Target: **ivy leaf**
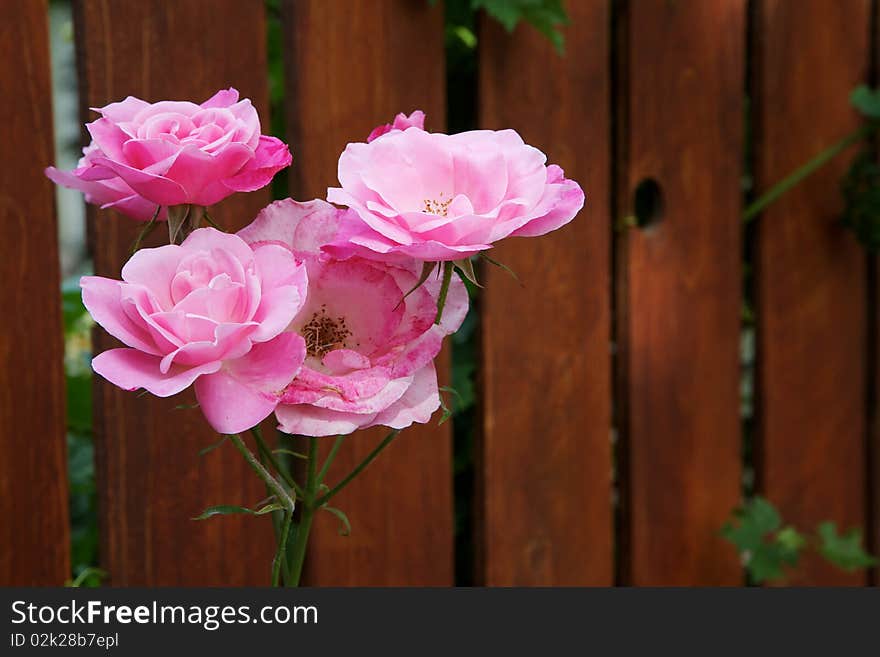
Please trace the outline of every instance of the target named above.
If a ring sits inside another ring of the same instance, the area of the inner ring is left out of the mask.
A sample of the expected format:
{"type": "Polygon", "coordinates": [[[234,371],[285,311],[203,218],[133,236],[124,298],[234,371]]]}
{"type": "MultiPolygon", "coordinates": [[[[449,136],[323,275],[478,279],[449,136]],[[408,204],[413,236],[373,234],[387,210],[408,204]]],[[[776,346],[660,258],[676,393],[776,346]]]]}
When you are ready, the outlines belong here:
{"type": "Polygon", "coordinates": [[[836,566],[848,572],[871,567],[877,564],[877,560],[863,550],[862,543],[862,532],[857,528],[853,528],[840,535],[834,522],[827,521],[820,524],[817,529],[817,533],[821,542],[819,550],[823,557],[836,566]]]}
{"type": "Polygon", "coordinates": [[[773,505],[763,498],[756,496],[733,512],[733,520],[725,524],[721,532],[723,537],[734,544],[749,575],[754,582],[758,583],[783,577],[785,567],[796,565],[801,551],[806,545],[806,540],[797,530],[790,526],[780,529],[782,522],[780,515],[773,505]]]}
{"type": "Polygon", "coordinates": [[[862,114],[869,119],[880,119],[880,90],[873,90],[865,85],[860,85],[851,92],[850,99],[851,104],[862,114]]]}
{"type": "Polygon", "coordinates": [[[283,511],[285,507],[279,503],[272,503],[255,510],[244,507],[229,505],[221,505],[209,507],[203,511],[200,515],[193,518],[195,520],[203,520],[218,515],[224,515],[247,514],[257,516],[264,515],[276,511],[283,511]]]}
{"type": "Polygon", "coordinates": [[[325,505],[321,508],[329,512],[340,520],[341,526],[338,533],[343,536],[349,536],[351,533],[351,525],[345,513],[339,509],[325,505]]]}

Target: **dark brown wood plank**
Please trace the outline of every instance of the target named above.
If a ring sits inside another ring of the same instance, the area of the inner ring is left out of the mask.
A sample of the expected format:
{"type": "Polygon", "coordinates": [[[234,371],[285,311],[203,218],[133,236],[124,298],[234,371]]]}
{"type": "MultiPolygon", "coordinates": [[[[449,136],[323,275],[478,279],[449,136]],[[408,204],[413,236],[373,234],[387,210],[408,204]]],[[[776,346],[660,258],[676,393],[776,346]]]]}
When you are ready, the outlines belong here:
{"type": "Polygon", "coordinates": [[[0,473],[0,586],[62,585],[69,576],[70,562],[62,330],[57,232],[53,187],[43,174],[43,167],[54,163],[49,52],[46,2],[14,0],[0,4],[0,98],[0,187],[0,275],[4,281],[0,294],[0,306],[6,309],[0,347],[0,473]]]}
{"type": "MultiPolygon", "coordinates": [[[[760,490],[779,507],[786,521],[810,530],[823,520],[835,520],[839,526],[862,526],[866,523],[865,460],[865,257],[862,249],[839,222],[842,205],[839,182],[849,163],[841,156],[766,210],[758,220],[758,278],[760,490]]],[[[869,62],[870,2],[866,0],[831,3],[820,0],[762,0],[756,6],[756,184],[759,193],[857,126],[859,119],[846,100],[852,88],[866,79],[869,62]]],[[[806,560],[792,584],[863,584],[864,575],[846,576],[816,558],[806,560]]]]}
{"type": "MultiPolygon", "coordinates": [[[[219,440],[196,409],[175,411],[175,406],[194,400],[191,390],[163,400],[122,391],[96,377],[96,447],[100,508],[101,559],[114,585],[222,585],[268,584],[273,549],[270,524],[266,518],[222,517],[199,523],[190,519],[207,506],[219,504],[253,505],[266,495],[261,483],[229,444],[200,458],[199,450],[219,440]]],[[[266,63],[266,33],[263,3],[234,0],[178,0],[172,3],[156,0],[81,0],[77,5],[77,31],[81,68],[83,107],[98,106],[133,95],[149,100],[190,99],[200,102],[220,89],[232,86],[254,101],[261,115],[264,132],[268,130],[266,63]]],[[[131,244],[142,225],[110,212],[94,211],[92,241],[96,274],[117,278],[131,244]]],[[[258,192],[234,195],[211,212],[227,228],[245,226],[270,199],[266,189],[258,192]]],[[[114,346],[113,341],[100,329],[96,334],[96,351],[114,346]]]]}
{"type": "Polygon", "coordinates": [[[509,36],[495,21],[484,20],[480,37],[480,125],[489,129],[513,128],[584,186],[588,205],[572,223],[554,234],[532,239],[509,239],[493,250],[492,257],[510,266],[524,282],[522,287],[502,270],[484,266],[485,289],[482,294],[482,387],[483,419],[479,477],[478,580],[488,585],[610,585],[613,581],[610,328],[610,134],[609,1],[594,0],[567,4],[571,25],[566,31],[566,55],[559,57],[544,36],[525,24],[509,36]]]}
{"type": "MultiPolygon", "coordinates": [[[[290,47],[286,65],[288,130],[295,161],[291,177],[291,192],[297,199],[325,198],[327,187],[335,185],[337,158],[349,141],[363,141],[375,125],[390,121],[396,113],[421,108],[427,113],[428,129],[442,130],[445,122],[445,92],[442,8],[407,0],[358,0],[340,4],[323,0],[287,0],[284,5],[290,47]]],[[[409,429],[333,503],[347,513],[354,527],[350,537],[339,537],[337,520],[327,513],[317,516],[306,566],[305,580],[312,585],[449,585],[453,583],[450,423],[437,428],[437,414],[430,424],[409,429]]],[[[373,430],[353,435],[340,452],[328,478],[332,481],[344,475],[370,451],[385,431],[373,430]]],[[[449,360],[442,358],[441,379],[445,378],[449,360]]]]}
{"type": "Polygon", "coordinates": [[[719,538],[719,528],[739,499],[740,477],[739,367],[738,356],[741,286],[740,191],[746,3],[740,0],[702,1],[641,0],[631,4],[623,25],[620,122],[621,166],[620,215],[632,212],[634,190],[643,179],[655,179],[662,191],[666,211],[657,222],[643,229],[631,228],[618,241],[618,347],[620,351],[620,427],[625,443],[625,464],[622,581],[636,585],[736,585],[742,577],[734,552],[719,538]]]}

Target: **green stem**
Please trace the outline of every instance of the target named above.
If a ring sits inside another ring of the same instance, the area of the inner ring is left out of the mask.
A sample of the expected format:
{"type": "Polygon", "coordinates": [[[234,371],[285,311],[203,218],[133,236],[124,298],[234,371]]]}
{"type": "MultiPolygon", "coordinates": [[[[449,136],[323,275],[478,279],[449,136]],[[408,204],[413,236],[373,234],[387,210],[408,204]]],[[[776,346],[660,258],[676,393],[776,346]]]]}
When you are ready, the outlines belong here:
{"type": "Polygon", "coordinates": [[[314,507],[319,508],[325,504],[345,487],[373,461],[396,437],[401,432],[398,430],[394,430],[357,466],[342,480],[333,488],[315,502],[314,507]]]}
{"type": "Polygon", "coordinates": [[[291,513],[294,509],[294,500],[290,497],[288,492],[268,471],[259,461],[255,455],[249,450],[238,434],[229,434],[230,439],[251,467],[264,482],[269,490],[275,494],[281,504],[291,513]]]}
{"type": "Polygon", "coordinates": [[[322,468],[317,476],[318,487],[323,482],[326,475],[338,451],[342,445],[346,437],[345,435],[339,435],[336,439],[326,459],[322,468]]]}
{"type": "Polygon", "coordinates": [[[453,262],[449,261],[444,263],[443,272],[443,277],[439,294],[437,306],[437,312],[434,324],[440,324],[454,268],[453,262]]]}
{"type": "Polygon", "coordinates": [[[777,183],[747,207],[743,214],[743,221],[748,222],[755,218],[758,214],[784,194],[849,147],[875,132],[879,124],[875,123],[870,123],[853,132],[820,153],[777,183]]]}
{"type": "Polygon", "coordinates": [[[287,582],[288,586],[298,586],[301,578],[309,534],[316,508],[314,504],[316,493],[318,489],[317,472],[318,450],[318,439],[310,436],[307,469],[307,478],[301,516],[296,532],[291,558],[291,575],[287,582]]]}
{"type": "Polygon", "coordinates": [[[282,565],[285,573],[285,582],[290,581],[290,572],[287,563],[287,554],[286,556],[287,543],[293,518],[293,513],[291,509],[284,512],[284,521],[278,543],[276,555],[273,561],[272,586],[277,588],[280,584],[280,577],[282,565]]]}
{"type": "MultiPolygon", "coordinates": [[[[271,514],[271,518],[273,526],[273,531],[278,549],[275,560],[273,563],[273,583],[275,579],[274,569],[280,555],[281,557],[281,567],[286,581],[290,576],[287,560],[286,546],[288,533],[290,528],[289,523],[292,519],[292,514],[276,511],[271,514]]],[[[258,426],[252,428],[251,432],[258,441],[258,446],[262,440],[262,436],[258,426]]],[[[265,459],[262,446],[258,451],[261,464],[265,467],[267,462],[265,459]]],[[[267,495],[272,495],[271,489],[266,485],[267,495]]]]}
{"type": "Polygon", "coordinates": [[[267,460],[275,471],[278,472],[284,481],[295,493],[300,498],[304,498],[304,491],[295,481],[290,474],[281,464],[274,453],[268,446],[263,438],[260,426],[256,426],[251,429],[251,433],[254,438],[261,456],[267,460]]]}

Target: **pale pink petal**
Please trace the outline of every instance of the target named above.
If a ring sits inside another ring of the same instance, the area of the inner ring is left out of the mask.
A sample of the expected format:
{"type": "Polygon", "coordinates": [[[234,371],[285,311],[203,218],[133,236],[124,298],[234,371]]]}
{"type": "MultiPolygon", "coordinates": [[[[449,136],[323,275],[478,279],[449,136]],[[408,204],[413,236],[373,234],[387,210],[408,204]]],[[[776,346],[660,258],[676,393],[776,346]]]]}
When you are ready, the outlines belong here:
{"type": "Polygon", "coordinates": [[[244,357],[227,363],[221,371],[199,379],[196,383],[195,390],[201,408],[211,426],[220,433],[239,433],[256,425],[268,416],[275,408],[279,399],[279,392],[298,372],[305,356],[305,343],[298,335],[286,333],[273,340],[257,345],[244,357]]]}
{"type": "Polygon", "coordinates": [[[411,385],[400,399],[376,415],[371,425],[382,425],[397,429],[403,429],[414,423],[425,423],[429,421],[431,416],[440,406],[440,402],[436,372],[432,361],[415,374],[411,385]]]}
{"type": "Polygon", "coordinates": [[[316,437],[334,435],[347,435],[371,423],[375,417],[375,413],[371,414],[358,414],[338,412],[305,404],[291,405],[285,405],[277,406],[275,413],[281,431],[291,434],[316,437]]]}
{"type": "Polygon", "coordinates": [[[276,138],[267,136],[260,136],[259,142],[252,158],[232,176],[222,179],[222,184],[230,190],[242,192],[254,191],[267,185],[278,171],[290,165],[292,161],[292,156],[287,145],[276,138]]]}
{"type": "Polygon", "coordinates": [[[221,366],[221,362],[209,362],[190,368],[176,365],[163,374],[159,367],[160,359],[156,356],[150,355],[134,349],[114,349],[104,352],[95,357],[91,363],[94,371],[118,387],[128,390],[143,388],[160,397],[167,397],[182,391],[194,382],[199,376],[217,371],[221,366]]]}
{"type": "Polygon", "coordinates": [[[178,205],[188,202],[185,190],[177,183],[165,177],[133,168],[125,164],[111,160],[105,157],[96,157],[94,162],[113,171],[118,175],[135,191],[151,202],[165,206],[178,205]]]}
{"type": "Polygon", "coordinates": [[[155,355],[160,354],[147,328],[140,322],[135,321],[123,310],[121,295],[122,282],[95,276],[85,276],[80,279],[83,302],[93,319],[111,335],[130,347],[155,355]]]}
{"type": "Polygon", "coordinates": [[[239,101],[239,93],[235,88],[231,87],[230,88],[221,90],[216,93],[209,99],[201,103],[200,107],[206,109],[216,107],[228,107],[239,101]]]}

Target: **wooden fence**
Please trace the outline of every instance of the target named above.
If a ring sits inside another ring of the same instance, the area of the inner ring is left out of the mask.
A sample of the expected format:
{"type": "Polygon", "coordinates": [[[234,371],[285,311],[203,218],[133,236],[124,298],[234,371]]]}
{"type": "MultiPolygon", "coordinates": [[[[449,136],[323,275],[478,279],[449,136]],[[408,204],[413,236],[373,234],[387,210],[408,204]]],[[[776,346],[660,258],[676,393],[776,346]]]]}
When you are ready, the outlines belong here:
{"type": "MultiPolygon", "coordinates": [[[[839,224],[844,158],[826,167],[763,213],[751,234],[742,228],[742,176],[751,169],[758,193],[858,124],[847,93],[870,76],[875,13],[870,0],[568,0],[567,54],[561,58],[534,29],[520,26],[512,37],[487,19],[480,22],[477,95],[481,127],[514,127],[586,187],[587,207],[569,227],[539,240],[508,240],[496,256],[517,271],[525,288],[496,270],[488,271],[480,303],[479,430],[475,457],[474,582],[490,585],[738,585],[744,576],[735,551],[719,537],[719,527],[741,498],[743,465],[739,359],[745,251],[755,260],[749,289],[757,301],[756,485],[792,523],[811,528],[824,519],[866,527],[874,551],[880,546],[880,449],[873,415],[878,392],[876,264],[839,224]],[[620,229],[620,219],[632,213],[634,189],[646,178],[660,185],[663,212],[646,227],[620,229]]],[[[4,0],[0,5],[0,277],[0,584],[60,584],[69,576],[64,387],[54,195],[41,169],[53,162],[47,7],[41,0],[4,0]]],[[[197,455],[215,439],[197,412],[171,412],[179,402],[121,392],[97,378],[95,408],[102,564],[114,585],[264,584],[272,548],[270,523],[245,517],[195,523],[189,519],[209,504],[258,501],[261,487],[232,449],[197,455]]],[[[294,198],[321,197],[334,182],[337,153],[400,110],[425,109],[431,129],[445,127],[446,97],[443,10],[422,0],[284,0],[286,133],[295,157],[289,180],[294,198]]],[[[79,0],[74,4],[82,112],[131,94],[148,99],[201,98],[232,84],[254,101],[268,122],[266,11],[261,0],[79,0]]],[[[449,423],[408,430],[338,501],[356,525],[350,538],[339,537],[331,518],[318,523],[306,576],[315,585],[452,584],[454,575],[452,432],[449,423]]],[[[90,210],[90,242],[97,274],[116,276],[138,227],[107,212],[90,210]]],[[[246,224],[269,199],[268,189],[224,201],[215,213],[231,227],[246,224]]],[[[794,581],[803,584],[867,584],[871,574],[846,575],[809,560],[794,581]]],[[[342,473],[369,450],[380,434],[371,432],[349,443],[333,469],[342,473]]],[[[108,348],[113,340],[98,331],[95,348],[108,348]]]]}

